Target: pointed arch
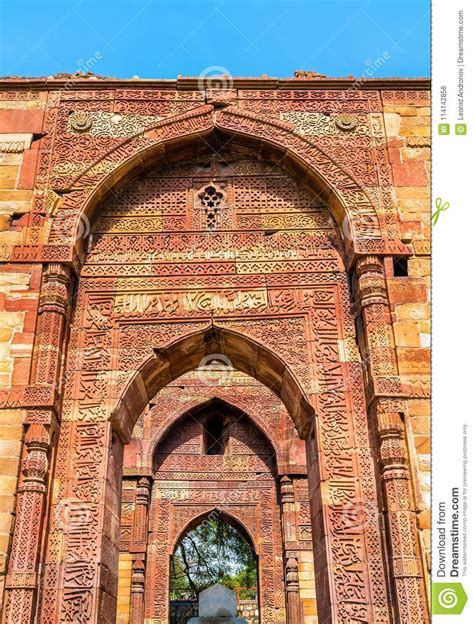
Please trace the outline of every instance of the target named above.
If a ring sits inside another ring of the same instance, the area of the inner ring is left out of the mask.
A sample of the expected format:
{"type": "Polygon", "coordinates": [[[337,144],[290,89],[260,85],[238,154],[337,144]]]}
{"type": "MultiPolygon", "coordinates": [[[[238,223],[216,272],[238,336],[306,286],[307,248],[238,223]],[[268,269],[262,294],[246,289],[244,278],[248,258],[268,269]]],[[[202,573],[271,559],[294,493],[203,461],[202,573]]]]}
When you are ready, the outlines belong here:
{"type": "Polygon", "coordinates": [[[343,232],[347,249],[364,251],[369,241],[372,252],[387,250],[384,238],[384,223],[365,191],[350,173],[313,142],[296,133],[293,124],[242,110],[233,106],[218,110],[210,105],[204,105],[185,113],[162,120],[153,126],[121,143],[76,178],[71,185],[73,190],[65,196],[62,209],[57,216],[66,215],[78,256],[83,257],[83,236],[77,236],[78,231],[84,232],[84,218],[91,222],[99,205],[119,187],[187,145],[188,150],[193,141],[203,140],[207,142],[212,134],[224,135],[226,142],[242,142],[277,158],[290,168],[298,172],[300,179],[307,180],[326,203],[343,232]]]}
{"type": "Polygon", "coordinates": [[[250,413],[237,405],[219,397],[215,397],[202,401],[195,401],[193,405],[189,406],[178,414],[174,414],[174,418],[170,419],[163,428],[158,428],[146,448],[143,456],[144,462],[144,467],[151,470],[153,465],[153,458],[157,452],[159,446],[166,438],[173,429],[180,421],[190,415],[194,417],[210,408],[215,407],[245,418],[249,420],[272,450],[275,456],[277,465],[283,464],[284,458],[282,455],[282,449],[278,439],[268,428],[263,420],[255,413],[250,413]]]}
{"type": "Polygon", "coordinates": [[[146,360],[123,391],[110,419],[119,436],[127,443],[130,439],[134,426],[142,411],[159,390],[180,376],[199,367],[204,358],[223,356],[227,358],[230,366],[253,377],[265,385],[281,398],[301,437],[305,438],[309,431],[315,411],[305,394],[300,383],[293,372],[278,355],[254,339],[234,331],[212,324],[205,329],[187,334],[163,347],[154,349],[154,355],[146,360]]]}
{"type": "Polygon", "coordinates": [[[258,540],[256,535],[252,535],[252,530],[246,524],[244,519],[237,517],[236,513],[216,507],[211,507],[204,511],[199,511],[184,527],[180,527],[174,538],[172,553],[173,555],[178,545],[186,535],[188,533],[211,517],[217,517],[237,529],[246,539],[256,554],[258,554],[258,540]]]}

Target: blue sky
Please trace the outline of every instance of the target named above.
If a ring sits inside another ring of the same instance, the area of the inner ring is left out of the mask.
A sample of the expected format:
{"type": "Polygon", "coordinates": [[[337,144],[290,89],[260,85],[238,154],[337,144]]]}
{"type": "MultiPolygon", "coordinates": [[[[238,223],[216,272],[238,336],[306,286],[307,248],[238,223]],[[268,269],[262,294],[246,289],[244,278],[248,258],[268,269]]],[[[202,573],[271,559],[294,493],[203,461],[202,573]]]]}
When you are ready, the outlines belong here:
{"type": "Polygon", "coordinates": [[[314,70],[330,76],[361,76],[368,67],[385,54],[385,61],[377,71],[375,76],[428,76],[430,72],[430,4],[427,0],[122,0],[1,0],[1,46],[0,75],[44,76],[90,68],[97,74],[125,78],[137,75],[143,78],[175,78],[179,75],[196,76],[221,72],[208,68],[219,67],[231,76],[258,76],[264,74],[281,77],[292,76],[296,69],[314,70]]]}

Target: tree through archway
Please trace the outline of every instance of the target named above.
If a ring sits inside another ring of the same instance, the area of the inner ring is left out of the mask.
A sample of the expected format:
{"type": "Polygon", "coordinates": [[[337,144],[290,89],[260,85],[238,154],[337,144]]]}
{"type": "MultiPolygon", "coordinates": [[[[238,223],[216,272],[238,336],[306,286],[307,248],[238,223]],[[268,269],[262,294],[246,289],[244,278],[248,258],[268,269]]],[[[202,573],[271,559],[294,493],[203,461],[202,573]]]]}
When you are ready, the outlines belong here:
{"type": "Polygon", "coordinates": [[[187,531],[176,546],[170,565],[170,610],[172,622],[179,621],[179,614],[184,611],[188,612],[195,609],[200,592],[213,585],[219,583],[235,591],[239,601],[245,601],[247,608],[249,603],[254,603],[254,611],[256,611],[258,603],[257,589],[258,585],[258,567],[256,555],[250,540],[236,524],[228,522],[220,510],[216,509],[198,524],[187,531]]]}

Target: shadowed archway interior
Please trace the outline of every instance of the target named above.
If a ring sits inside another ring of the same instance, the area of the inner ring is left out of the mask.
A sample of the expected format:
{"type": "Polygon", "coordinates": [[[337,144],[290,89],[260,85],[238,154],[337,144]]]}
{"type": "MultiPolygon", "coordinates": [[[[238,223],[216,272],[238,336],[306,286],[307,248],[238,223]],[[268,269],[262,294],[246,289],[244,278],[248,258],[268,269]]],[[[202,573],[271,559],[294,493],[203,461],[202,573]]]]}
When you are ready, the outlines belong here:
{"type": "MultiPolygon", "coordinates": [[[[260,623],[263,612],[268,618],[268,603],[274,604],[271,616],[286,620],[287,598],[283,581],[288,546],[297,551],[291,555],[300,559],[302,568],[310,569],[311,535],[304,443],[300,440],[285,407],[275,394],[253,378],[235,369],[223,369],[220,363],[210,360],[206,366],[183,375],[159,391],[138,419],[125,453],[122,504],[120,566],[136,565],[140,549],[134,539],[136,532],[136,507],[147,468],[143,463],[153,448],[152,470],[146,484],[151,494],[150,507],[147,522],[146,565],[144,583],[145,603],[153,600],[155,616],[174,620],[195,611],[198,590],[219,581],[237,591],[239,613],[255,624],[260,623]],[[208,444],[217,441],[216,428],[225,435],[224,451],[208,453],[208,444]],[[291,515],[286,511],[281,498],[296,490],[291,515]],[[227,552],[218,539],[226,529],[233,548],[227,552]],[[206,535],[215,539],[211,550],[201,544],[206,535]],[[253,419],[243,409],[248,406],[255,412],[253,419]],[[129,514],[130,503],[135,504],[135,514],[129,514]],[[185,403],[193,406],[182,413],[185,403]],[[162,431],[157,441],[155,431],[162,431]],[[194,541],[189,531],[196,531],[194,541]],[[294,474],[291,479],[283,471],[294,474]],[[293,544],[287,541],[292,534],[293,544]],[[244,541],[237,535],[243,533],[244,541]]],[[[314,589],[307,593],[306,609],[315,608],[314,589]]],[[[118,597],[125,602],[131,587],[124,584],[118,597]]],[[[137,614],[133,601],[130,605],[130,618],[137,614]]],[[[303,602],[297,606],[303,612],[303,602]]]]}

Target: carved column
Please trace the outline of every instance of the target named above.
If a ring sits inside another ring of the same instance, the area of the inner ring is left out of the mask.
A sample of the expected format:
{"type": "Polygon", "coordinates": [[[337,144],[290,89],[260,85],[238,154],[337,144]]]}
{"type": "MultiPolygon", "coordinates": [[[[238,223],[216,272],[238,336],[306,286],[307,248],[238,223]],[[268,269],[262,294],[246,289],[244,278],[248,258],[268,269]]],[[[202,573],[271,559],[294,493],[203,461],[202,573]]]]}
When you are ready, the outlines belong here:
{"type": "Polygon", "coordinates": [[[16,624],[31,621],[34,606],[37,581],[37,566],[41,534],[44,499],[46,489],[45,480],[48,469],[49,431],[43,424],[31,424],[26,433],[22,462],[22,467],[17,496],[16,511],[16,521],[6,583],[5,604],[3,619],[3,624],[16,624]]]}
{"type": "Polygon", "coordinates": [[[382,477],[386,511],[390,536],[392,572],[394,578],[399,620],[402,624],[427,624],[429,620],[418,537],[415,504],[408,466],[407,449],[404,434],[404,424],[399,412],[386,412],[383,400],[376,405],[377,430],[380,443],[380,459],[382,467],[382,477]]]}
{"type": "Polygon", "coordinates": [[[287,606],[288,610],[287,616],[289,624],[299,624],[303,622],[303,615],[299,592],[299,584],[298,561],[295,553],[289,552],[287,556],[286,564],[285,568],[286,580],[287,606]]]}
{"type": "Polygon", "coordinates": [[[39,556],[41,549],[41,534],[45,509],[46,480],[52,434],[57,427],[56,393],[61,384],[59,377],[66,323],[69,307],[69,291],[71,272],[69,267],[53,262],[45,267],[38,311],[37,329],[30,384],[25,390],[30,398],[25,421],[26,429],[16,507],[16,517],[6,585],[5,604],[2,622],[6,623],[31,622],[35,611],[39,556]],[[35,405],[35,399],[42,404],[35,405]]]}
{"type": "Polygon", "coordinates": [[[145,569],[145,565],[144,561],[140,559],[133,560],[132,569],[131,596],[131,609],[130,624],[143,624],[144,620],[144,603],[145,569]]]}
{"type": "Polygon", "coordinates": [[[356,295],[358,308],[358,322],[365,336],[365,344],[360,344],[362,352],[364,368],[373,386],[376,382],[377,377],[397,375],[398,373],[392,327],[390,309],[388,303],[384,268],[382,259],[376,256],[366,256],[357,260],[356,268],[357,280],[357,291],[356,295]]]}
{"type": "Polygon", "coordinates": [[[395,406],[402,408],[404,398],[397,364],[390,310],[387,295],[384,267],[382,259],[376,256],[367,256],[358,259],[356,264],[358,321],[364,339],[361,345],[367,384],[367,400],[371,408],[372,418],[381,465],[382,475],[382,486],[388,530],[388,548],[391,554],[390,561],[396,607],[398,614],[397,621],[404,624],[428,622],[426,593],[422,573],[414,499],[410,481],[406,446],[404,438],[404,424],[395,406]],[[387,389],[397,400],[386,397],[387,389]]]}
{"type": "Polygon", "coordinates": [[[296,541],[296,522],[294,489],[292,480],[289,476],[285,475],[280,478],[280,491],[282,507],[282,519],[284,540],[285,544],[296,541]]]}
{"type": "Polygon", "coordinates": [[[296,545],[297,538],[296,531],[296,525],[295,498],[293,482],[290,476],[284,475],[280,481],[280,491],[282,507],[282,520],[284,545],[286,556],[285,576],[286,584],[287,618],[291,624],[300,624],[303,620],[302,605],[300,600],[299,587],[298,562],[296,553],[289,550],[296,545]]]}
{"type": "Polygon", "coordinates": [[[34,352],[31,383],[35,385],[49,384],[57,387],[59,383],[59,375],[69,300],[69,289],[71,274],[69,267],[58,263],[51,263],[46,268],[44,275],[38,311],[38,318],[37,335],[34,352]]]}
{"type": "Polygon", "coordinates": [[[133,550],[132,552],[146,552],[148,525],[148,512],[150,501],[150,480],[146,477],[141,477],[138,482],[137,486],[135,508],[131,539],[133,550]]]}
{"type": "Polygon", "coordinates": [[[134,517],[133,522],[130,546],[130,552],[138,554],[140,558],[134,559],[132,569],[131,602],[131,624],[143,624],[145,607],[144,603],[145,581],[145,561],[147,548],[148,526],[148,514],[150,502],[150,492],[151,484],[149,478],[145,477],[141,477],[138,482],[137,486],[134,517]]]}

